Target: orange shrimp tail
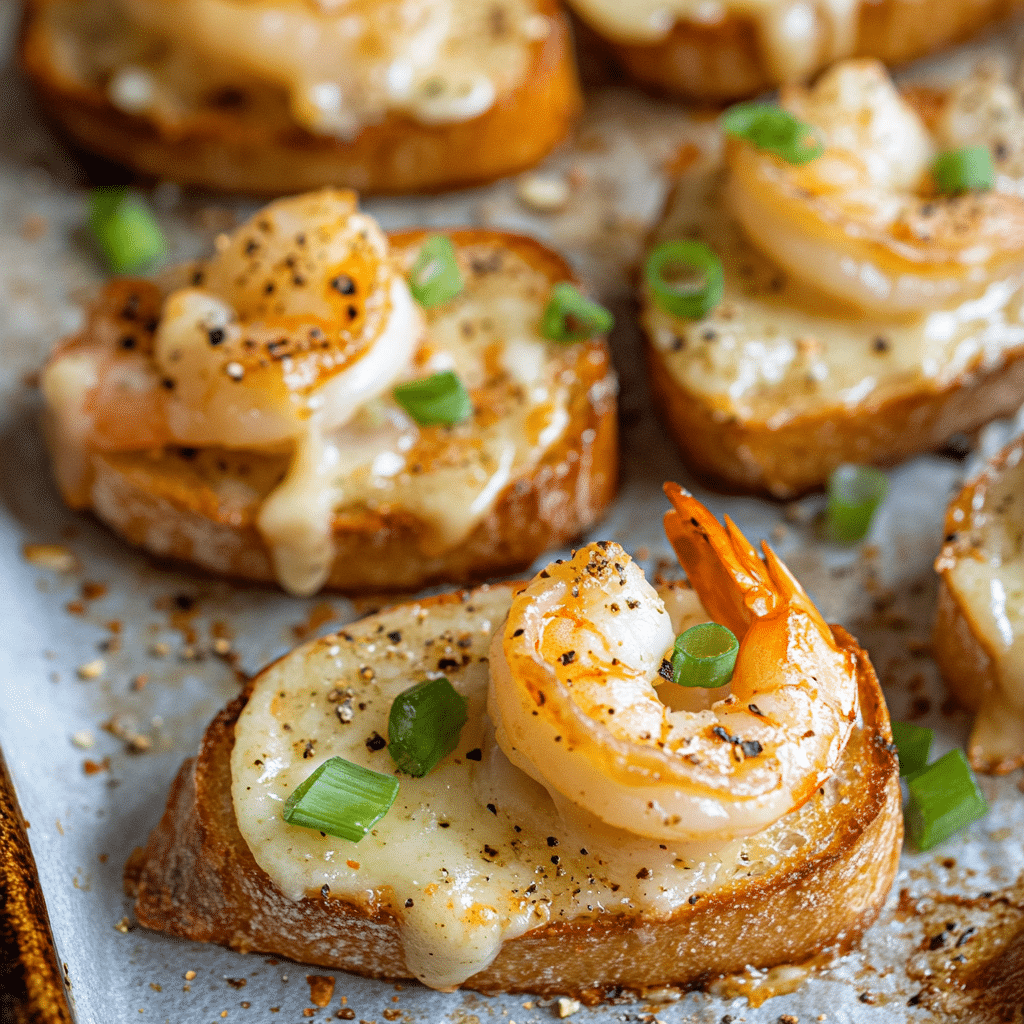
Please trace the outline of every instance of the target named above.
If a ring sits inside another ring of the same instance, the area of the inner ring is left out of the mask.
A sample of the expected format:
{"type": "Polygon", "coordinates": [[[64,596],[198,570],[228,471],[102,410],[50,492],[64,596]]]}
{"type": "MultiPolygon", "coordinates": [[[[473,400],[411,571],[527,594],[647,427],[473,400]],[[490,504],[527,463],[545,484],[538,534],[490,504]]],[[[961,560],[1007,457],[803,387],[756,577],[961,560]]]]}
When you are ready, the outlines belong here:
{"type": "Polygon", "coordinates": [[[833,641],[831,630],[802,586],[785,564],[766,542],[762,542],[765,563],[770,577],[783,604],[798,608],[809,617],[829,640],[833,641]]]}

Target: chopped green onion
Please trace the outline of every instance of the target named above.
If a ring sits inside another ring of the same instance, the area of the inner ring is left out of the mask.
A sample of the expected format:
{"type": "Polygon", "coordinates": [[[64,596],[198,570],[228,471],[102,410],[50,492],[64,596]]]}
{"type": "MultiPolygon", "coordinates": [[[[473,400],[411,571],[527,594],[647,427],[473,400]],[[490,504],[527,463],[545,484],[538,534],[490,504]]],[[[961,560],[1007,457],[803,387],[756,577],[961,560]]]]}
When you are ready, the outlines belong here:
{"type": "Polygon", "coordinates": [[[972,190],[989,190],[994,186],[995,174],[991,152],[987,146],[977,145],[944,152],[940,154],[933,164],[932,173],[939,192],[948,195],[953,195],[972,190]]]}
{"type": "Polygon", "coordinates": [[[443,371],[429,377],[396,386],[393,392],[395,399],[419,425],[424,426],[457,424],[469,418],[473,412],[472,400],[458,376],[452,371],[443,371]]]}
{"type": "Polygon", "coordinates": [[[694,626],[679,635],[675,642],[671,660],[673,681],[678,685],[692,687],[715,688],[726,684],[732,676],[739,648],[735,635],[727,628],[717,623],[709,622],[694,626]]]}
{"type": "Polygon", "coordinates": [[[135,273],[148,269],[165,255],[166,245],[162,232],[146,206],[123,187],[105,187],[94,190],[91,197],[90,228],[109,267],[114,273],[135,273]]]}
{"type": "Polygon", "coordinates": [[[861,540],[866,536],[875,513],[887,493],[888,481],[886,475],[875,468],[850,464],[843,464],[836,468],[828,480],[828,497],[825,518],[825,532],[830,539],[842,543],[852,543],[861,540]]]}
{"type": "Polygon", "coordinates": [[[891,725],[893,738],[897,748],[900,771],[900,776],[908,776],[926,767],[933,736],[933,730],[910,723],[892,721],[891,725]]]}
{"type": "Polygon", "coordinates": [[[928,850],[984,815],[989,808],[979,789],[962,751],[958,748],[951,751],[926,768],[907,778],[909,797],[906,815],[911,838],[921,851],[928,850]]]}
{"type": "Polygon", "coordinates": [[[392,805],[399,789],[399,781],[392,776],[380,774],[339,757],[332,757],[321,765],[292,792],[282,811],[286,822],[356,842],[363,838],[392,805]]]}
{"type": "Polygon", "coordinates": [[[467,699],[457,692],[446,677],[421,682],[403,692],[393,701],[389,718],[389,752],[400,770],[415,777],[423,777],[456,747],[462,729],[467,719],[467,699]]]}
{"type": "Polygon", "coordinates": [[[769,152],[794,165],[804,164],[819,157],[824,151],[824,147],[812,126],[800,120],[783,108],[762,103],[749,102],[733,105],[722,115],[722,126],[728,135],[750,143],[760,150],[769,152]]]}
{"type": "Polygon", "coordinates": [[[612,329],[615,322],[611,312],[596,302],[582,295],[574,286],[567,282],[558,282],[552,289],[550,297],[541,319],[540,332],[543,337],[549,340],[569,343],[588,339],[596,335],[606,333],[612,329]]]}
{"type": "Polygon", "coordinates": [[[678,240],[661,243],[648,254],[644,267],[645,278],[658,306],[668,313],[690,319],[700,319],[720,303],[724,288],[724,278],[721,260],[710,247],[700,241],[678,240]],[[680,268],[690,276],[697,275],[697,281],[676,282],[680,268]]]}
{"type": "Polygon", "coordinates": [[[408,282],[412,295],[422,308],[429,309],[447,302],[455,297],[463,290],[464,284],[456,259],[453,244],[446,235],[434,235],[429,238],[421,249],[411,270],[408,282]]]}

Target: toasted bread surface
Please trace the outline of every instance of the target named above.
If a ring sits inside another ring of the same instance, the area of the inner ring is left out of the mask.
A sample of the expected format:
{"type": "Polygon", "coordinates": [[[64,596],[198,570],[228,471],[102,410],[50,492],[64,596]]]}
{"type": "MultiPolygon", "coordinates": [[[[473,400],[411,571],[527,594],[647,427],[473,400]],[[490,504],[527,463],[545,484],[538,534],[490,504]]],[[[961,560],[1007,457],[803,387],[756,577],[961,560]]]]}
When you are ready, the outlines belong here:
{"type": "MultiPolygon", "coordinates": [[[[729,869],[709,873],[699,860],[676,861],[692,870],[696,891],[667,914],[644,913],[630,897],[618,911],[595,909],[560,916],[503,943],[494,961],[463,983],[484,992],[527,991],[595,999],[614,989],[642,990],[668,984],[695,988],[720,973],[803,960],[825,949],[842,950],[853,944],[879,911],[896,869],[902,832],[897,769],[884,703],[868,658],[845,632],[835,629],[840,645],[856,654],[862,715],[836,774],[812,799],[725,858],[729,869]]],[[[141,924],[184,937],[284,955],[303,961],[380,977],[401,978],[411,974],[403,945],[403,904],[387,886],[360,900],[314,892],[296,900],[287,898],[256,863],[238,829],[231,793],[231,760],[235,724],[255,683],[208,727],[198,759],[185,763],[174,784],[165,813],[146,846],[133,855],[124,876],[141,924]]],[[[457,636],[465,668],[448,671],[456,681],[487,670],[479,660],[511,600],[515,585],[499,585],[395,607],[292,654],[267,670],[275,678],[315,668],[333,650],[340,666],[365,660],[365,644],[388,635],[395,642],[385,657],[409,658],[406,671],[413,675],[457,636]]],[[[489,753],[466,758],[457,749],[446,782],[468,801],[480,799],[478,772],[487,768],[489,753]]],[[[549,862],[548,819],[526,816],[515,833],[524,848],[535,842],[545,864],[549,862]]],[[[535,899],[559,901],[559,885],[572,891],[575,851],[560,847],[567,881],[546,880],[537,872],[535,899]]],[[[632,867],[622,885],[632,898],[650,872],[632,867]]],[[[502,821],[509,798],[499,793],[495,820],[502,821]]],[[[460,826],[458,810],[444,806],[454,833],[460,826]]],[[[486,857],[504,859],[501,846],[486,857]]]]}
{"type": "MultiPolygon", "coordinates": [[[[358,500],[336,510],[333,527],[335,555],[325,587],[347,591],[416,589],[439,581],[470,582],[524,568],[545,550],[573,538],[589,527],[613,498],[617,481],[616,384],[606,343],[593,341],[547,348],[565,391],[562,429],[549,439],[533,438],[526,444],[533,454],[498,489],[466,535],[440,543],[427,511],[417,500],[417,488],[464,458],[477,458],[473,437],[458,441],[435,429],[424,429],[424,469],[414,470],[407,499],[385,495],[374,502],[358,500]]],[[[135,452],[89,451],[86,489],[77,491],[65,487],[64,498],[75,507],[89,508],[131,542],[163,557],[187,561],[222,575],[271,582],[276,578],[268,544],[256,525],[260,506],[288,469],[288,456],[269,453],[169,447],[135,452]]],[[[469,274],[484,279],[521,269],[550,284],[573,277],[562,258],[526,236],[482,230],[449,231],[453,242],[464,255],[469,274]]],[[[514,386],[509,400],[500,389],[482,394],[474,416],[482,428],[501,420],[503,407],[518,401],[514,386]]],[[[424,240],[427,232],[407,231],[392,236],[394,258],[408,267],[424,240]]],[[[59,431],[48,432],[55,460],[61,459],[59,431]]],[[[470,305],[465,329],[474,330],[480,308],[470,305]]],[[[480,359],[501,359],[485,353],[495,345],[483,338],[480,359]]],[[[77,345],[74,338],[54,359],[77,345]]]]}
{"type": "Polygon", "coordinates": [[[852,56],[875,57],[889,64],[900,64],[960,42],[1024,10],[1021,0],[973,0],[967,4],[949,0],[925,5],[916,0],[861,0],[849,14],[853,21],[845,48],[819,6],[814,15],[818,27],[809,50],[801,47],[793,63],[780,62],[753,16],[724,4],[722,16],[713,20],[679,18],[665,37],[653,42],[632,42],[605,36],[610,49],[632,77],[650,88],[687,99],[714,102],[734,100],[812,75],[838,58],[852,56]]]}
{"type": "Polygon", "coordinates": [[[976,713],[968,746],[969,759],[974,769],[1003,775],[1024,764],[1024,709],[1019,691],[1020,668],[1017,636],[1021,624],[1015,600],[1024,579],[1019,547],[1022,514],[1021,496],[1024,491],[1024,440],[1018,439],[993,458],[982,472],[966,484],[947,510],[944,545],[935,565],[941,576],[932,646],[934,657],[947,687],[962,706],[976,713]]]}
{"type": "Polygon", "coordinates": [[[67,48],[48,15],[56,0],[29,0],[25,8],[19,45],[21,61],[44,109],[82,148],[148,175],[215,189],[271,195],[307,190],[327,185],[343,185],[376,194],[439,191],[492,180],[536,164],[565,136],[581,105],[567,20],[554,0],[537,0],[537,14],[549,25],[545,36],[530,43],[529,66],[519,83],[480,114],[462,122],[426,123],[396,111],[364,127],[351,139],[317,135],[295,123],[273,87],[243,83],[232,91],[220,90],[188,116],[170,121],[155,114],[125,112],[113,104],[102,84],[79,72],[74,62],[63,59],[67,48]]]}

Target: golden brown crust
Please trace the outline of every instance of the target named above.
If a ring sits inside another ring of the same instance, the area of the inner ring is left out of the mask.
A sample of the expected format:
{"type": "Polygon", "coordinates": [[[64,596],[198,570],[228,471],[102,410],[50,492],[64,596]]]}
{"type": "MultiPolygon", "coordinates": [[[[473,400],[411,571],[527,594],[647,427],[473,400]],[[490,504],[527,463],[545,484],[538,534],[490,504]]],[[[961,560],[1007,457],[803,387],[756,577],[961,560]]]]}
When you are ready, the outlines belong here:
{"type": "Polygon", "coordinates": [[[997,366],[985,366],[981,357],[941,388],[922,386],[919,391],[892,396],[879,402],[865,400],[852,407],[838,403],[836,407],[794,417],[775,427],[766,419],[745,419],[722,415],[699,394],[688,389],[672,376],[664,355],[647,339],[645,346],[651,386],[657,407],[692,470],[727,489],[761,492],[777,498],[789,498],[822,486],[836,467],[843,463],[893,465],[914,455],[939,448],[957,433],[971,433],[990,420],[1015,412],[1024,393],[1024,348],[1016,348],[997,366]]]}
{"type": "MultiPolygon", "coordinates": [[[[532,470],[509,481],[486,515],[463,542],[439,553],[424,548],[429,527],[412,509],[397,507],[347,512],[334,518],[335,559],[325,587],[343,591],[392,591],[417,589],[440,582],[472,582],[521,570],[544,551],[569,541],[594,524],[614,497],[617,484],[617,421],[614,376],[606,343],[592,340],[563,350],[573,377],[568,402],[569,422],[532,470]]],[[[189,562],[225,576],[268,582],[276,580],[269,551],[255,523],[260,502],[280,478],[286,465],[281,456],[247,454],[243,458],[245,477],[238,480],[254,493],[247,506],[225,501],[217,486],[240,460],[237,454],[213,450],[197,453],[178,448],[155,452],[89,453],[91,483],[84,498],[66,491],[64,497],[73,507],[88,508],[129,541],[163,557],[189,562]]],[[[553,282],[574,279],[564,259],[529,237],[486,230],[449,231],[455,245],[494,245],[512,251],[553,282]]],[[[417,229],[392,235],[394,247],[413,247],[426,233],[417,229]]]]}
{"type": "MultiPolygon", "coordinates": [[[[607,42],[618,60],[635,79],[651,88],[681,97],[711,102],[722,102],[755,94],[781,84],[768,66],[756,23],[748,16],[729,14],[716,22],[678,21],[665,39],[650,45],[607,42]]],[[[861,0],[855,48],[849,56],[875,57],[888,64],[899,64],[965,40],[992,25],[1024,10],[1022,0],[941,0],[925,4],[917,0],[861,0]]],[[[827,62],[824,58],[815,70],[821,70],[827,62]]]]}
{"type": "Polygon", "coordinates": [[[39,13],[52,0],[29,0],[25,10],[19,46],[22,65],[47,113],[82,147],[148,175],[216,189],[272,195],[303,191],[327,185],[344,185],[372,194],[439,191],[484,182],[520,171],[538,162],[564,137],[581,106],[568,23],[555,0],[538,0],[539,12],[548,18],[552,29],[545,39],[532,43],[530,65],[519,86],[478,117],[459,123],[427,125],[398,114],[389,114],[382,122],[365,127],[351,142],[314,135],[254,102],[246,107],[206,107],[184,124],[165,124],[144,115],[130,115],[114,107],[100,88],[63,74],[52,59],[44,20],[39,13]]]}
{"type": "MultiPolygon", "coordinates": [[[[816,815],[814,854],[793,853],[789,870],[741,878],[676,911],[669,920],[607,915],[544,926],[505,943],[495,962],[465,983],[483,992],[522,991],[595,999],[615,988],[637,989],[668,984],[696,988],[718,974],[804,960],[825,950],[846,950],[878,914],[896,872],[902,833],[898,773],[883,697],[868,658],[844,631],[836,627],[837,640],[857,655],[863,727],[857,729],[844,757],[852,760],[849,788],[829,809],[802,809],[793,815],[816,815]]],[[[143,850],[136,851],[126,869],[125,882],[141,924],[180,936],[288,956],[301,961],[382,977],[407,976],[397,923],[391,911],[308,897],[297,902],[286,899],[256,864],[237,830],[230,793],[230,759],[234,723],[247,698],[244,694],[219,715],[207,730],[198,760],[186,762],[175,781],[165,813],[143,850]],[[336,950],[328,956],[325,935],[336,950]]],[[[460,602],[459,595],[446,595],[435,602],[460,602]]]]}

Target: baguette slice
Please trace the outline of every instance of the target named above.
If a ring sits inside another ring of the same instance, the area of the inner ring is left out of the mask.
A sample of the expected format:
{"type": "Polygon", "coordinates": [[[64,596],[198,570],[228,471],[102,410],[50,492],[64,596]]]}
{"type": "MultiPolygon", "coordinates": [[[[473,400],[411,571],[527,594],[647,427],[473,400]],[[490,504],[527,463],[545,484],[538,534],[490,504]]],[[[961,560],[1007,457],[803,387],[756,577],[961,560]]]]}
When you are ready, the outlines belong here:
{"type": "Polygon", "coordinates": [[[1024,553],[1021,548],[1024,513],[1024,439],[1017,439],[991,460],[983,471],[966,484],[950,505],[945,522],[945,541],[935,566],[940,575],[937,617],[933,638],[933,654],[948,689],[965,708],[976,712],[967,751],[974,769],[1003,775],[1024,764],[1024,606],[1024,553]]]}
{"type": "MultiPolygon", "coordinates": [[[[306,686],[334,700],[351,691],[351,707],[368,706],[343,728],[358,729],[357,737],[386,732],[389,690],[403,688],[446,658],[445,672],[469,701],[469,719],[455,752],[437,768],[437,805],[417,809],[402,795],[368,840],[351,847],[354,886],[367,868],[364,846],[395,846],[389,826],[401,831],[412,818],[447,822],[448,828],[428,830],[436,861],[400,844],[393,857],[416,863],[417,878],[450,877],[463,879],[517,865],[537,903],[550,902],[550,920],[504,941],[495,959],[462,983],[482,992],[527,991],[548,995],[568,994],[593,1001],[622,988],[635,991],[671,984],[692,989],[723,973],[805,960],[823,950],[842,951],[854,944],[879,911],[895,874],[902,836],[898,771],[884,702],[869,658],[843,630],[833,627],[839,643],[857,658],[861,714],[837,772],[812,799],[765,830],[709,856],[660,854],[654,842],[596,857],[565,837],[547,792],[520,775],[496,774],[483,711],[489,640],[508,610],[516,585],[502,584],[397,606],[297,650],[267,669],[208,727],[198,758],[184,764],[173,785],[163,818],[126,867],[125,881],[140,924],[176,935],[383,978],[411,976],[404,919],[422,911],[419,890],[415,902],[387,884],[360,898],[316,890],[292,900],[260,869],[238,830],[231,790],[231,760],[237,719],[256,687],[306,686]],[[663,884],[682,886],[678,905],[654,912],[641,906],[663,884]],[[559,870],[552,869],[552,839],[561,835],[559,870]],[[606,899],[588,910],[583,901],[606,899]]],[[[386,750],[369,763],[385,774],[394,768],[386,750]]],[[[676,584],[676,598],[700,606],[686,584],[676,584]]],[[[457,927],[458,913],[441,911],[447,927],[457,927]]]]}
{"type": "MultiPolygon", "coordinates": [[[[1020,333],[1024,287],[1019,266],[1008,269],[1002,282],[995,273],[983,297],[962,299],[960,305],[905,314],[863,310],[786,269],[748,235],[733,212],[734,182],[719,161],[709,160],[677,181],[651,243],[694,237],[712,247],[724,266],[724,294],[718,306],[701,319],[689,320],[659,308],[648,285],[643,285],[641,320],[645,335],[649,378],[655,402],[688,463],[700,475],[725,488],[789,498],[822,486],[842,463],[892,465],[918,453],[939,449],[957,433],[971,433],[992,419],[1015,412],[1024,396],[1024,347],[1020,333]]],[[[874,74],[881,86],[885,74],[865,62],[833,67],[806,96],[830,95],[842,80],[874,74]]],[[[909,93],[907,102],[930,130],[947,93],[909,93]]],[[[856,235],[861,226],[853,217],[834,226],[837,248],[856,235]]],[[[998,94],[1006,84],[978,77],[976,88],[998,94]]],[[[1006,175],[1018,179],[1024,166],[1018,147],[1006,175]]],[[[780,222],[794,213],[771,210],[776,219],[765,236],[777,235],[780,222]]],[[[871,182],[862,185],[866,206],[876,200],[871,182]]],[[[814,189],[814,162],[805,165],[814,189]]],[[[893,204],[905,196],[892,189],[893,204]]],[[[742,144],[729,140],[730,154],[742,144]]],[[[810,205],[798,213],[811,219],[810,205]]]]}
{"type": "MultiPolygon", "coordinates": [[[[527,398],[502,365],[510,338],[502,333],[504,310],[500,305],[518,296],[539,322],[551,284],[575,278],[561,257],[528,237],[486,230],[448,231],[457,252],[467,287],[454,302],[427,312],[426,347],[439,343],[435,335],[455,317],[478,362],[493,364],[478,395],[469,433],[425,426],[401,473],[352,485],[361,489],[335,512],[333,526],[334,557],[324,587],[345,591],[408,591],[443,581],[462,583],[521,570],[546,550],[572,539],[593,524],[614,496],[617,479],[616,381],[606,342],[595,340],[569,345],[542,342],[542,373],[559,382],[563,393],[552,421],[562,417],[563,427],[547,437],[540,408],[534,436],[520,437],[522,452],[507,475],[478,453],[480,430],[515,429],[527,398]],[[446,502],[436,492],[457,486],[450,482],[461,461],[481,466],[492,493],[453,491],[446,502]],[[466,529],[445,540],[445,517],[466,513],[475,501],[484,502],[466,529]]],[[[269,583],[279,578],[268,542],[256,525],[260,507],[288,469],[288,455],[240,450],[170,447],[138,451],[85,451],[85,471],[63,472],[69,448],[51,401],[47,435],[64,498],[72,507],[88,509],[131,542],[161,557],[189,562],[217,574],[269,583]]],[[[47,370],[96,334],[116,341],[124,330],[139,332],[139,314],[122,324],[116,318],[140,283],[153,293],[152,284],[122,279],[109,284],[82,336],[65,342],[52,356],[47,370]]],[[[415,229],[390,236],[392,257],[407,273],[429,233],[415,229]]]]}
{"type": "MultiPolygon", "coordinates": [[[[302,191],[329,185],[342,185],[375,194],[439,191],[484,182],[525,169],[541,160],[565,135],[581,106],[568,23],[555,0],[538,0],[534,6],[545,31],[529,44],[528,65],[518,84],[498,95],[487,110],[467,120],[431,123],[394,111],[362,127],[351,139],[315,134],[295,122],[280,91],[267,83],[240,81],[236,87],[214,89],[195,109],[171,119],[157,113],[129,112],[112,104],[103,82],[88,70],[90,43],[67,28],[67,0],[29,0],[25,7],[19,46],[21,63],[46,113],[82,148],[148,175],[215,189],[271,195],[302,191]]],[[[120,20],[119,30],[127,31],[128,21],[120,20]]]]}
{"type": "Polygon", "coordinates": [[[803,41],[788,39],[784,30],[778,32],[779,43],[772,44],[771,18],[783,16],[791,5],[779,0],[760,23],[748,4],[734,2],[717,5],[721,12],[714,18],[679,15],[662,39],[636,41],[601,26],[601,20],[591,13],[592,0],[569,0],[587,26],[604,39],[616,58],[636,81],[670,95],[707,102],[725,102],[809,78],[835,60],[852,56],[874,57],[890,65],[904,63],[965,40],[1024,10],[1022,0],[940,0],[926,4],[916,0],[862,0],[848,5],[850,14],[830,13],[826,3],[809,4],[811,21],[804,30],[803,41]]]}

